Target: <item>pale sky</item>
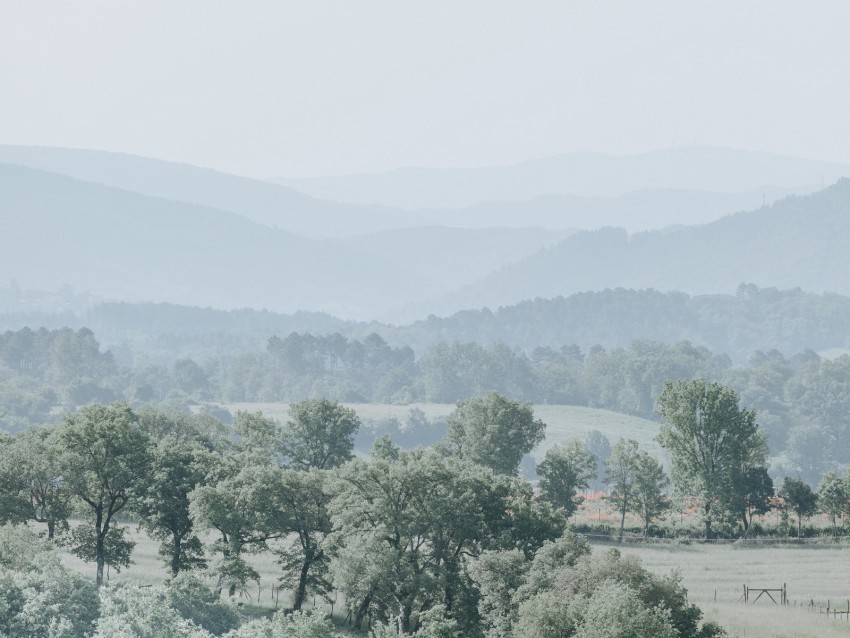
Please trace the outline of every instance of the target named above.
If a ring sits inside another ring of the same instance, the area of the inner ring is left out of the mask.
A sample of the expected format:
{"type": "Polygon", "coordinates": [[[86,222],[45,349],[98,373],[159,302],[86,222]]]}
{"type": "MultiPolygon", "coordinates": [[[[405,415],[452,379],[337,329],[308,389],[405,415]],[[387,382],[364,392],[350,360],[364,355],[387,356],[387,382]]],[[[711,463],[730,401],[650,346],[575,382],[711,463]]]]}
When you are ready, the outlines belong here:
{"type": "Polygon", "coordinates": [[[693,144],[723,146],[850,163],[850,1],[607,1],[389,0],[292,1],[136,0],[0,0],[0,143],[95,148],[186,162],[251,176],[308,176],[379,171],[406,166],[475,166],[503,164],[565,152],[588,151],[625,154],[693,144]]]}

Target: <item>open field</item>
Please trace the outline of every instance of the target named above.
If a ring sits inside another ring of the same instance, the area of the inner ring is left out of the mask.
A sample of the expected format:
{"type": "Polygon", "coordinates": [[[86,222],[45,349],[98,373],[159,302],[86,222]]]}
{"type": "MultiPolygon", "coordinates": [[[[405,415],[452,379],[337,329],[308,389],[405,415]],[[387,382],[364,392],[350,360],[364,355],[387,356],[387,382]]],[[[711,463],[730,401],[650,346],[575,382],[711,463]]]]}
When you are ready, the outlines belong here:
{"type": "MultiPolygon", "coordinates": [[[[811,600],[845,607],[850,596],[850,544],[807,545],[803,547],[784,546],[676,544],[617,544],[594,543],[594,552],[602,552],[615,545],[623,554],[637,555],[646,567],[657,573],[679,572],[692,602],[700,606],[707,618],[719,622],[738,638],[828,638],[850,636],[850,622],[806,611],[805,605],[811,600]],[[786,582],[791,608],[779,608],[766,598],[746,607],[737,602],[745,583],[752,587],[779,587],[786,582]]],[[[157,544],[133,526],[128,526],[128,533],[137,544],[133,554],[134,564],[119,574],[110,573],[109,583],[161,584],[168,577],[157,554],[157,544]]],[[[273,609],[271,586],[281,574],[272,554],[250,556],[250,561],[261,575],[259,607],[273,609]]],[[[94,577],[94,567],[62,552],[63,563],[89,577],[94,577]]],[[[250,605],[257,605],[258,586],[253,583],[241,600],[250,605]]],[[[280,605],[284,606],[288,601],[281,592],[280,605]]]]}
{"type": "MultiPolygon", "coordinates": [[[[641,447],[661,459],[661,449],[654,439],[658,431],[658,424],[648,420],[606,410],[575,406],[534,404],[534,415],[547,424],[546,439],[532,454],[539,461],[550,446],[570,438],[583,438],[589,431],[598,430],[608,437],[612,444],[620,437],[636,439],[641,447]]],[[[451,404],[418,403],[407,405],[377,404],[344,404],[348,408],[353,409],[364,422],[378,422],[393,418],[404,424],[411,409],[418,408],[424,412],[429,421],[443,420],[453,412],[456,406],[451,404]]],[[[221,405],[233,413],[239,410],[256,412],[261,411],[266,415],[283,422],[287,419],[289,403],[231,403],[221,405]]]]}
{"type": "MultiPolygon", "coordinates": [[[[811,600],[820,603],[831,602],[845,608],[850,595],[850,545],[777,546],[695,545],[633,545],[619,546],[624,554],[638,555],[646,567],[659,574],[678,569],[691,600],[702,608],[706,617],[720,623],[734,635],[744,638],[788,638],[850,636],[850,623],[845,616],[840,620],[806,611],[805,605],[811,600]],[[764,597],[754,605],[744,606],[738,603],[744,584],[754,587],[778,588],[787,583],[790,608],[781,609],[764,597]]],[[[596,544],[595,551],[604,551],[609,546],[596,544]]]]}

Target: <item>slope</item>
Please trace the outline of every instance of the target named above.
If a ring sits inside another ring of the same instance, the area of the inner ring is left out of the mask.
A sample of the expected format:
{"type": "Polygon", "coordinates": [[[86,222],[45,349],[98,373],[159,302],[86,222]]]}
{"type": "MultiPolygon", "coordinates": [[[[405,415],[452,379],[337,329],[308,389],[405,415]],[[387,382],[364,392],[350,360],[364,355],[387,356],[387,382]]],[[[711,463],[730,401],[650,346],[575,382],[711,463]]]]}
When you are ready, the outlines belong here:
{"type": "Polygon", "coordinates": [[[611,228],[576,234],[557,245],[514,265],[506,267],[475,284],[434,302],[418,306],[432,313],[448,314],[464,308],[497,307],[539,297],[548,298],[583,291],[610,288],[653,288],[698,293],[733,292],[741,281],[782,288],[798,287],[815,292],[850,293],[850,281],[846,277],[850,264],[850,179],[843,179],[833,186],[809,196],[787,198],[772,206],[728,216],[707,225],[689,227],[672,232],[648,232],[629,236],[624,230],[611,228]]]}
{"type": "Polygon", "coordinates": [[[289,311],[309,309],[329,311],[344,317],[365,317],[402,299],[412,299],[423,290],[437,290],[402,268],[323,241],[313,240],[261,225],[229,212],[141,195],[18,166],[0,165],[0,223],[4,230],[0,237],[0,280],[16,279],[24,287],[54,289],[64,283],[107,297],[130,300],[151,300],[228,308],[244,306],[289,311]]]}
{"type": "Polygon", "coordinates": [[[739,193],[770,186],[795,188],[822,183],[830,184],[843,176],[850,176],[850,166],[757,152],[708,147],[693,147],[666,150],[618,157],[594,153],[572,153],[523,162],[510,166],[460,169],[406,168],[383,173],[307,179],[278,179],[277,182],[317,197],[352,203],[374,203],[411,209],[458,208],[494,201],[524,201],[541,195],[566,194],[588,197],[611,197],[642,190],[671,189],[739,193]]]}
{"type": "Polygon", "coordinates": [[[0,145],[0,163],[17,164],[146,195],[177,201],[193,203],[241,214],[259,223],[314,237],[333,237],[384,229],[422,224],[423,220],[411,214],[378,206],[356,206],[318,200],[286,187],[189,165],[124,154],[91,150],[0,145]]]}

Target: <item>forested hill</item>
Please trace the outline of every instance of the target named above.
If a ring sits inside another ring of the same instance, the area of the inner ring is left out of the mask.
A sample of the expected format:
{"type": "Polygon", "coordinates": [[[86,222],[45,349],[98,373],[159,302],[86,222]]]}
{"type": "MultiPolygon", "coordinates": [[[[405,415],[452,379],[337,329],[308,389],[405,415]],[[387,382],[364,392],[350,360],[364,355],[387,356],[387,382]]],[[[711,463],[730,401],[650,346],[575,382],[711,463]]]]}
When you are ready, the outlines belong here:
{"type": "Polygon", "coordinates": [[[753,285],[740,285],[735,295],[688,295],[680,292],[664,293],[653,290],[612,289],[544,300],[529,301],[496,310],[463,311],[446,318],[434,317],[404,326],[338,320],[329,314],[300,312],[290,315],[248,309],[224,311],[167,304],[102,303],[80,313],[13,313],[15,295],[24,294],[0,288],[0,331],[31,327],[87,327],[118,354],[124,353],[169,363],[183,356],[202,358],[223,353],[264,352],[270,336],[284,337],[292,332],[364,338],[374,331],[395,346],[411,346],[420,356],[440,341],[474,342],[485,345],[498,341],[531,352],[535,348],[577,344],[587,353],[596,343],[607,348],[626,346],[639,338],[671,343],[684,339],[718,353],[727,353],[734,361],[743,363],[756,351],[778,350],[787,353],[850,347],[850,296],[759,288],[753,285]]]}
{"type": "Polygon", "coordinates": [[[537,297],[548,298],[583,291],[618,287],[684,291],[692,294],[733,292],[741,281],[783,288],[800,287],[807,290],[850,294],[850,280],[846,275],[850,267],[850,179],[842,179],[833,186],[808,196],[787,198],[771,206],[728,216],[709,224],[664,232],[658,231],[629,235],[621,229],[605,229],[573,235],[554,247],[490,275],[481,281],[439,300],[421,304],[422,311],[445,315],[463,309],[482,307],[494,308],[537,297]]]}
{"type": "Polygon", "coordinates": [[[440,290],[414,273],[390,262],[340,246],[264,226],[232,212],[144,195],[19,166],[0,163],[0,252],[3,256],[1,276],[7,281],[14,278],[32,288],[55,289],[61,282],[111,299],[167,301],[193,305],[266,308],[292,312],[304,309],[322,310],[345,316],[371,316],[375,309],[398,303],[407,290],[407,300],[440,290]]]}
{"type": "Polygon", "coordinates": [[[0,145],[0,162],[24,166],[81,180],[159,198],[207,206],[240,214],[259,223],[314,237],[329,237],[380,230],[389,227],[417,225],[416,216],[378,206],[358,206],[322,201],[283,186],[190,165],[119,153],[80,149],[0,145]]]}
{"type": "Polygon", "coordinates": [[[691,295],[680,292],[663,293],[652,289],[634,290],[619,288],[523,302],[495,310],[462,311],[445,318],[434,317],[402,327],[378,330],[392,343],[409,345],[420,352],[441,340],[487,343],[498,341],[530,351],[539,346],[559,347],[565,344],[576,344],[587,350],[597,344],[607,347],[627,346],[636,339],[651,339],[669,343],[684,340],[727,354],[737,361],[744,361],[755,351],[777,349],[783,352],[797,352],[807,349],[819,350],[850,347],[850,297],[834,294],[815,294],[796,289],[782,290],[741,283],[735,294],[691,295]]]}

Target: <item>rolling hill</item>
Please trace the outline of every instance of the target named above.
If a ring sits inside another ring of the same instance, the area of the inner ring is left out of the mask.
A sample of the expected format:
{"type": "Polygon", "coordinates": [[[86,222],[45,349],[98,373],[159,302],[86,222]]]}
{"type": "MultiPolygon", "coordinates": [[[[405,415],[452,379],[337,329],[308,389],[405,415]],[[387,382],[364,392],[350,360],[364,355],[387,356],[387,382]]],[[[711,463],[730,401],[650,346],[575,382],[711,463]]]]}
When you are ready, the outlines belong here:
{"type": "Polygon", "coordinates": [[[240,214],[256,222],[286,230],[293,233],[316,237],[334,237],[393,228],[421,225],[425,220],[405,212],[378,206],[349,205],[319,200],[282,186],[189,165],[124,154],[92,150],[0,145],[0,162],[25,166],[123,190],[174,201],[191,203],[240,214]]]}
{"type": "MultiPolygon", "coordinates": [[[[636,191],[666,189],[723,193],[743,193],[771,186],[794,189],[832,183],[841,177],[850,176],[850,166],[764,153],[709,147],[690,147],[624,156],[613,156],[595,153],[574,153],[527,161],[510,166],[457,169],[406,168],[382,173],[306,179],[279,179],[275,181],[316,197],[350,203],[373,203],[413,210],[420,209],[462,208],[493,201],[525,201],[544,195],[572,195],[584,197],[613,197],[636,191]]],[[[658,224],[649,224],[643,228],[653,228],[658,224]]]]}
{"type": "Polygon", "coordinates": [[[0,280],[15,279],[26,287],[54,290],[62,283],[112,299],[161,301],[224,308],[249,307],[288,311],[307,309],[327,311],[345,317],[366,317],[403,299],[414,300],[422,291],[439,289],[405,268],[325,241],[309,239],[263,225],[227,211],[146,196],[18,166],[0,164],[0,255],[0,280]]]}
{"type": "Polygon", "coordinates": [[[610,228],[575,234],[553,247],[490,275],[479,282],[438,300],[421,304],[419,308],[435,314],[449,314],[465,308],[500,307],[539,297],[548,298],[584,291],[619,287],[642,289],[677,290],[693,294],[732,293],[742,281],[780,288],[798,287],[815,292],[850,293],[850,280],[846,277],[850,264],[850,179],[843,179],[833,186],[808,196],[787,198],[769,207],[728,216],[709,224],[688,227],[666,232],[657,231],[629,235],[625,230],[610,228]]]}

